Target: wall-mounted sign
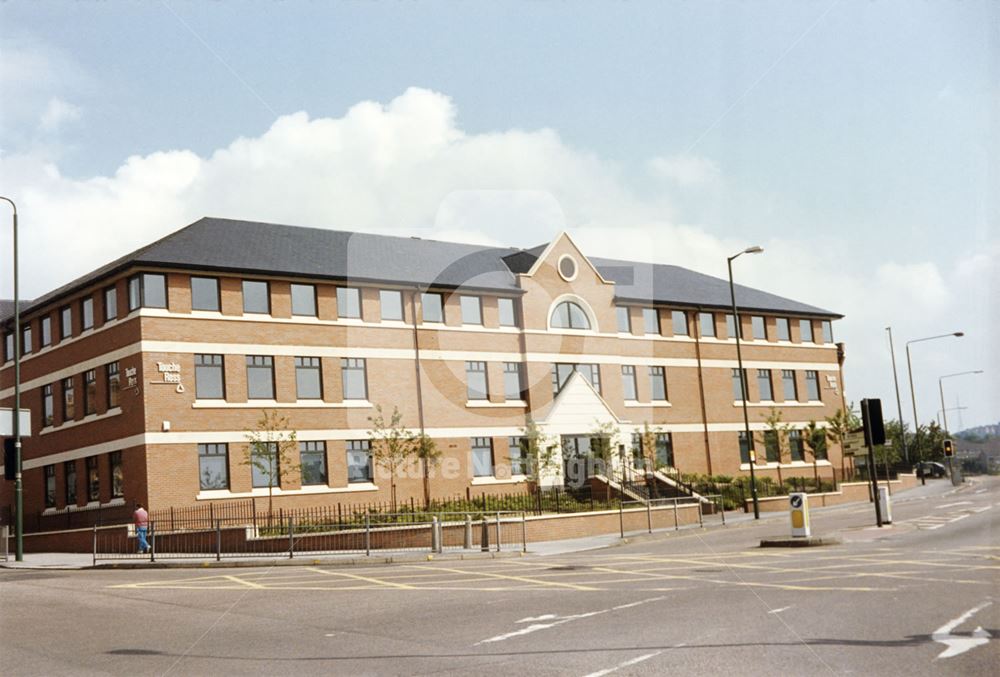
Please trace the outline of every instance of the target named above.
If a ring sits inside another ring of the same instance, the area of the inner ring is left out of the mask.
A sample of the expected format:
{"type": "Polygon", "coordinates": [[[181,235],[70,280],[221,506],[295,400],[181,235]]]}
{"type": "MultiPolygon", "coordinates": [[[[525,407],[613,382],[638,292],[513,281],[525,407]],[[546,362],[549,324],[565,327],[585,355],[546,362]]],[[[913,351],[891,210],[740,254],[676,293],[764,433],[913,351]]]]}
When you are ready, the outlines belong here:
{"type": "Polygon", "coordinates": [[[126,386],[128,388],[135,388],[138,386],[137,375],[137,371],[136,367],[127,367],[125,370],[125,375],[127,383],[126,386]]]}
{"type": "Polygon", "coordinates": [[[175,390],[179,393],[183,393],[185,389],[181,381],[181,368],[180,364],[173,362],[157,362],[157,370],[162,376],[162,381],[153,381],[150,383],[159,384],[171,384],[176,386],[175,390]]]}

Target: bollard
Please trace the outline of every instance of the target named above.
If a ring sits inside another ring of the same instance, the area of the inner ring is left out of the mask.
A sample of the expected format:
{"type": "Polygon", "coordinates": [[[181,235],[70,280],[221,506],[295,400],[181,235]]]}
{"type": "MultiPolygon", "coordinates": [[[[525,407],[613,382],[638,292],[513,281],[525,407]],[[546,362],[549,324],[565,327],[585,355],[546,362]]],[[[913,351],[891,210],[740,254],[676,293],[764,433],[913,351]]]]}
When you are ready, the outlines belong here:
{"type": "Polygon", "coordinates": [[[673,502],[673,513],[675,525],[675,531],[679,529],[679,524],[678,505],[676,497],[673,502]]]}
{"type": "MultiPolygon", "coordinates": [[[[97,525],[95,524],[93,528],[93,565],[97,566],[96,565],[97,557],[97,525]]],[[[7,531],[8,527],[3,527],[3,532],[5,547],[5,562],[7,558],[7,552],[6,547],[7,539],[7,531]]]]}
{"type": "Polygon", "coordinates": [[[155,522],[150,521],[149,524],[149,532],[150,540],[149,538],[150,552],[150,561],[155,563],[155,539],[156,535],[155,530],[155,522]]]}
{"type": "Polygon", "coordinates": [[[624,538],[623,510],[623,502],[621,496],[619,498],[619,513],[620,533],[620,537],[624,538]]]}
{"type": "Polygon", "coordinates": [[[288,520],[289,553],[289,559],[293,559],[294,545],[294,518],[290,516],[288,520]]]}
{"type": "Polygon", "coordinates": [[[524,512],[522,512],[521,528],[522,542],[522,552],[525,553],[527,552],[526,543],[526,517],[524,512]]]}
{"type": "Polygon", "coordinates": [[[496,514],[496,549],[499,553],[501,549],[501,535],[500,514],[498,511],[496,514]]]}
{"type": "Polygon", "coordinates": [[[370,517],[370,513],[366,513],[365,518],[365,544],[366,556],[370,556],[370,517]]]}
{"type": "Polygon", "coordinates": [[[216,520],[216,561],[221,561],[221,551],[222,547],[221,542],[221,520],[216,520]]]}
{"type": "Polygon", "coordinates": [[[720,495],[719,499],[722,522],[722,526],[726,524],[725,517],[725,513],[724,498],[720,495]]]}
{"type": "Polygon", "coordinates": [[[441,534],[441,525],[437,516],[433,516],[431,526],[431,549],[432,553],[442,553],[441,534]]]}
{"type": "Polygon", "coordinates": [[[703,528],[704,524],[703,523],[703,517],[702,504],[700,500],[696,501],[696,506],[698,510],[699,522],[699,527],[703,528]]]}
{"type": "Polygon", "coordinates": [[[490,552],[489,539],[489,533],[488,524],[485,514],[482,519],[481,528],[481,552],[490,552]]]}
{"type": "Polygon", "coordinates": [[[467,514],[465,519],[464,540],[463,545],[464,549],[469,550],[472,548],[472,520],[471,515],[467,514]]]}
{"type": "Polygon", "coordinates": [[[650,499],[647,499],[646,503],[647,513],[647,523],[648,533],[652,533],[651,512],[651,508],[650,499]]]}

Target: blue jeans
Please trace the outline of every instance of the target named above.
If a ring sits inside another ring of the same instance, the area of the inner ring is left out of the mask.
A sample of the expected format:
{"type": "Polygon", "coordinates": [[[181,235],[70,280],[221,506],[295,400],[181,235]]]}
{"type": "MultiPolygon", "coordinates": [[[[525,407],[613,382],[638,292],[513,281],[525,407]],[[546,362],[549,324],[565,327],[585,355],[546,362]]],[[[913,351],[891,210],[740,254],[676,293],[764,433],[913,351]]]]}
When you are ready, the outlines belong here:
{"type": "Polygon", "coordinates": [[[136,530],[138,541],[138,548],[140,553],[146,552],[150,548],[146,538],[147,532],[148,527],[137,527],[136,530]]]}

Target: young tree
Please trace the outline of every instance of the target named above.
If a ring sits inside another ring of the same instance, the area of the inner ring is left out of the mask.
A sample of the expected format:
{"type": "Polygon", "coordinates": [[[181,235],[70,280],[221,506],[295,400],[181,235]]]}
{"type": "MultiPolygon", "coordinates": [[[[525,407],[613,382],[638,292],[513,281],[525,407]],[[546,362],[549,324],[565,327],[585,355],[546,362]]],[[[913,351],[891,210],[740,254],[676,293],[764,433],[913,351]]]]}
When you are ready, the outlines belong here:
{"type": "Polygon", "coordinates": [[[810,420],[803,432],[803,443],[805,448],[813,460],[815,482],[818,492],[820,485],[818,470],[818,460],[827,458],[827,441],[828,437],[826,429],[819,426],[815,420],[810,420]]]}
{"type": "Polygon", "coordinates": [[[611,485],[614,450],[614,441],[620,434],[619,428],[612,422],[600,423],[595,421],[595,426],[591,431],[591,439],[590,446],[593,459],[599,460],[604,467],[604,476],[608,479],[605,483],[606,489],[606,503],[611,501],[611,485]]]}
{"type": "Polygon", "coordinates": [[[844,465],[844,450],[845,442],[849,433],[860,428],[862,424],[858,417],[853,411],[853,402],[846,412],[842,409],[838,409],[834,415],[826,418],[828,425],[827,430],[828,438],[838,444],[841,450],[842,478],[845,470],[844,465]]]}
{"type": "Polygon", "coordinates": [[[367,418],[372,427],[369,432],[372,456],[376,467],[382,467],[390,476],[390,497],[391,509],[395,512],[397,503],[396,482],[398,470],[409,462],[415,451],[414,435],[402,425],[402,415],[395,405],[391,414],[387,419],[380,405],[376,405],[376,414],[367,418]]]}
{"type": "Polygon", "coordinates": [[[424,433],[418,433],[412,437],[412,441],[414,452],[421,466],[423,483],[425,509],[430,505],[430,469],[439,463],[442,455],[442,453],[432,438],[424,433]]]}
{"type": "Polygon", "coordinates": [[[555,452],[556,446],[550,445],[548,439],[534,420],[529,417],[522,429],[521,444],[526,476],[540,488],[541,480],[545,473],[555,468],[557,464],[555,452]]]}
{"type": "Polygon", "coordinates": [[[268,494],[268,510],[269,522],[273,509],[273,488],[280,485],[282,471],[299,474],[300,466],[295,460],[298,448],[296,431],[289,429],[289,419],[281,415],[275,410],[269,411],[263,410],[255,429],[244,432],[248,443],[242,464],[251,467],[256,474],[267,482],[268,494]]]}
{"type": "Polygon", "coordinates": [[[650,426],[649,422],[644,422],[642,431],[640,435],[641,450],[644,464],[645,478],[649,489],[653,498],[659,498],[659,487],[655,477],[653,474],[657,468],[656,457],[656,449],[657,437],[661,432],[661,428],[654,426],[650,426]]]}
{"type": "Polygon", "coordinates": [[[775,460],[778,464],[778,482],[782,483],[781,466],[783,449],[787,441],[788,433],[791,427],[789,424],[783,423],[781,411],[772,406],[769,413],[764,419],[767,429],[762,437],[762,441],[766,452],[767,461],[775,460]]]}

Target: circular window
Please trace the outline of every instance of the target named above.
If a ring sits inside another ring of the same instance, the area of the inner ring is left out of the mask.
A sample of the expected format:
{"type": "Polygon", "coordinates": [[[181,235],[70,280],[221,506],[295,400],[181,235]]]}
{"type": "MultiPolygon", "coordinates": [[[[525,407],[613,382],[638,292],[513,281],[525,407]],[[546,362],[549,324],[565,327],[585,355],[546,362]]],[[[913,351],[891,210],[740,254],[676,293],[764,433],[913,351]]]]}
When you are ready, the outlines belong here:
{"type": "Polygon", "coordinates": [[[567,281],[571,281],[576,277],[577,271],[577,265],[574,259],[569,255],[563,255],[558,262],[558,270],[561,277],[567,281]]]}

